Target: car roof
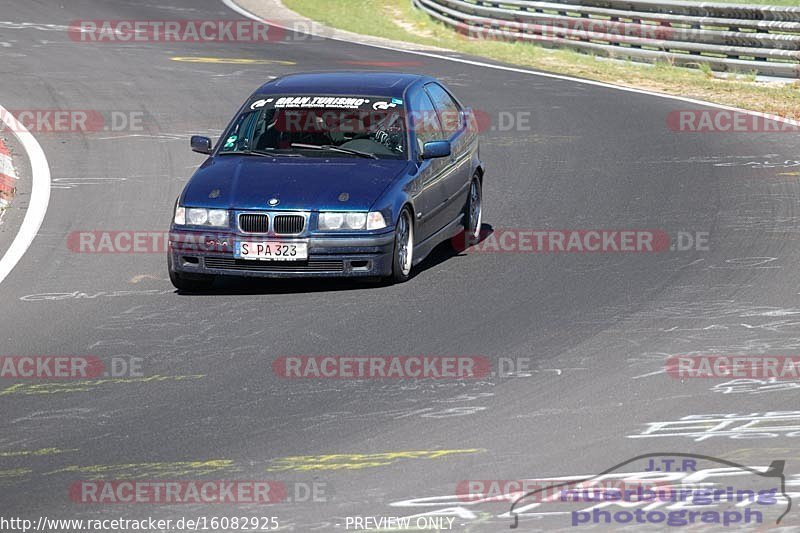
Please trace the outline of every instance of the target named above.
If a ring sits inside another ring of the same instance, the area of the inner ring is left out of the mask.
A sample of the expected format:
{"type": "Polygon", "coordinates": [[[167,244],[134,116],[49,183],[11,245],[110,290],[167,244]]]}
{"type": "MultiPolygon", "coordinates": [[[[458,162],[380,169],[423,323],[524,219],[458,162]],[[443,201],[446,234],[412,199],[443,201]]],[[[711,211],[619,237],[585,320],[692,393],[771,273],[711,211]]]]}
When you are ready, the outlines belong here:
{"type": "Polygon", "coordinates": [[[256,94],[317,94],[332,95],[362,95],[367,96],[402,97],[407,87],[420,80],[435,81],[431,78],[417,74],[377,71],[337,71],[335,72],[303,73],[288,75],[271,81],[260,87],[256,94]]]}

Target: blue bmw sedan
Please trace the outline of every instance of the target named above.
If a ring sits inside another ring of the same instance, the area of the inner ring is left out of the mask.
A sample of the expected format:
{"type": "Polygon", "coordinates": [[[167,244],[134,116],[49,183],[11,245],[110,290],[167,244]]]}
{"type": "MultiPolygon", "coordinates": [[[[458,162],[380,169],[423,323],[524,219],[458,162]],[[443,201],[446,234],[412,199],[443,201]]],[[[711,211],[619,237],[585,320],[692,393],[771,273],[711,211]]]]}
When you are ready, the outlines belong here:
{"type": "Polygon", "coordinates": [[[413,268],[441,241],[462,237],[467,245],[480,235],[484,170],[480,159],[476,118],[439,80],[420,75],[382,72],[334,72],[289,75],[264,84],[245,102],[214,147],[208,137],[196,136],[191,139],[192,150],[209,156],[189,180],[176,203],[170,233],[168,264],[170,279],[178,290],[195,291],[209,288],[217,276],[300,277],[368,277],[402,282],[410,278],[413,268]]]}

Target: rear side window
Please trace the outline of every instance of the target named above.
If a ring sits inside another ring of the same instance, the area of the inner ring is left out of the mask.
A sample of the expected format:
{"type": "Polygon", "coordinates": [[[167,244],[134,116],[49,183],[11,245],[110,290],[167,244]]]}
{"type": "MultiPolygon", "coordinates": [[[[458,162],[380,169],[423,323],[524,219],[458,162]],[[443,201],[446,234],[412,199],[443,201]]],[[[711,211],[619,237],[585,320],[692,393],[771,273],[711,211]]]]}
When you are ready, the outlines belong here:
{"type": "Polygon", "coordinates": [[[439,115],[443,130],[447,137],[450,137],[461,129],[463,125],[463,119],[460,106],[454,100],[447,91],[437,84],[433,83],[425,85],[439,115]]]}

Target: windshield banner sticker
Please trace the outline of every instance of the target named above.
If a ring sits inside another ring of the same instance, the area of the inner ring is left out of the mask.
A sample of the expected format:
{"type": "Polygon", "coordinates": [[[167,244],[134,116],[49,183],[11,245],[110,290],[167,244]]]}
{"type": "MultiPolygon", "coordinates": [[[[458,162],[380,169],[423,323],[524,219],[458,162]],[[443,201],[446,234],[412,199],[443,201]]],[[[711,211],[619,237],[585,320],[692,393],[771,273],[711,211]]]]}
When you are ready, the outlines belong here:
{"type": "Polygon", "coordinates": [[[297,96],[295,97],[290,96],[286,97],[281,97],[276,100],[274,104],[274,108],[322,108],[345,109],[359,109],[365,104],[369,103],[370,100],[362,98],[346,97],[308,96],[297,96]]]}

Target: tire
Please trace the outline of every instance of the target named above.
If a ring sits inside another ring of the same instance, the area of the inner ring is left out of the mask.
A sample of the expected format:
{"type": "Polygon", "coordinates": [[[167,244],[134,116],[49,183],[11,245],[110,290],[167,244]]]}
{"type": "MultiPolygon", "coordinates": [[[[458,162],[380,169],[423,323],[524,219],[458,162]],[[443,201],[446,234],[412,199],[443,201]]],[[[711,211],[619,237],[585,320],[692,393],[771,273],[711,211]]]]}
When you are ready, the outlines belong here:
{"type": "Polygon", "coordinates": [[[455,252],[461,253],[473,245],[478,243],[481,237],[482,213],[482,188],[479,176],[475,174],[470,184],[466,202],[463,209],[463,231],[451,239],[451,245],[455,252]]]}
{"type": "Polygon", "coordinates": [[[392,265],[392,273],[388,280],[394,283],[401,283],[406,281],[411,277],[411,273],[413,266],[413,259],[414,233],[413,218],[408,208],[404,208],[401,212],[395,227],[395,238],[392,265]]]}
{"type": "Polygon", "coordinates": [[[168,257],[168,265],[169,277],[171,282],[175,288],[182,292],[201,292],[209,289],[213,284],[214,280],[214,276],[208,275],[187,275],[176,272],[173,268],[171,254],[168,257]]]}
{"type": "Polygon", "coordinates": [[[481,182],[477,174],[473,177],[465,206],[464,227],[465,244],[469,246],[480,242],[480,234],[482,222],[482,189],[481,182]]]}

